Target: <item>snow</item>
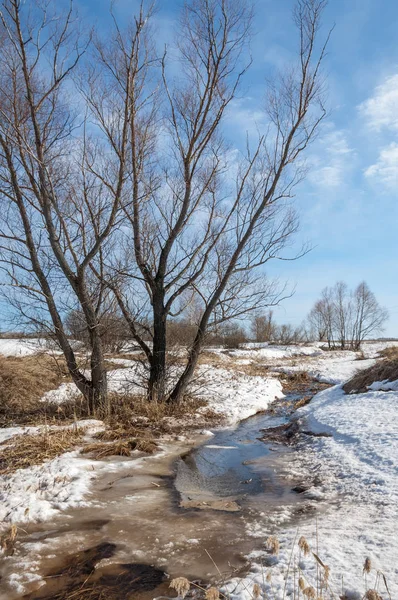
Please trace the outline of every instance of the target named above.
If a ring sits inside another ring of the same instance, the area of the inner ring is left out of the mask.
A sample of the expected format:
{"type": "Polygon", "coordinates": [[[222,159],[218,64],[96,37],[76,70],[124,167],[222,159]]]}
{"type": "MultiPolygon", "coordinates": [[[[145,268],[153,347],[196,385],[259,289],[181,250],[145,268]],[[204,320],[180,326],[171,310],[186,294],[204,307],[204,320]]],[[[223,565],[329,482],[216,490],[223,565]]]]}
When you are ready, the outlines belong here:
{"type": "Polygon", "coordinates": [[[75,427],[79,429],[85,429],[86,433],[90,435],[103,429],[104,425],[102,421],[94,419],[78,420],[72,425],[65,425],[61,426],[55,425],[47,426],[19,426],[4,428],[0,428],[0,444],[18,435],[33,435],[45,432],[47,430],[57,430],[68,429],[72,427],[75,427]]]}
{"type": "Polygon", "coordinates": [[[42,396],[41,401],[44,402],[60,404],[69,400],[75,399],[79,397],[80,393],[74,383],[62,383],[57,389],[48,391],[42,396]]]}
{"type": "Polygon", "coordinates": [[[398,380],[390,381],[387,379],[380,382],[375,382],[368,386],[368,389],[374,391],[398,391],[398,380]]]}
{"type": "Polygon", "coordinates": [[[341,384],[352,378],[356,372],[369,368],[375,364],[375,359],[358,360],[358,356],[355,352],[347,351],[337,351],[333,352],[324,352],[319,358],[302,361],[296,361],[292,364],[275,368],[276,371],[291,373],[306,371],[312,377],[322,382],[330,383],[336,385],[341,384]]]}
{"type": "MultiPolygon", "coordinates": [[[[278,359],[299,356],[317,356],[322,354],[323,352],[320,348],[315,346],[297,345],[282,346],[265,344],[255,344],[245,344],[242,348],[229,350],[228,353],[231,357],[249,357],[255,359],[278,359]]],[[[208,348],[208,351],[217,353],[226,352],[225,350],[208,348]]]]}
{"type": "Polygon", "coordinates": [[[5,339],[0,339],[0,354],[7,356],[26,356],[34,354],[44,349],[42,341],[43,340],[26,338],[14,339],[5,339]]]}
{"type": "MultiPolygon", "coordinates": [[[[78,450],[66,453],[54,459],[40,465],[18,470],[8,475],[0,475],[0,523],[42,521],[50,518],[58,511],[80,504],[89,491],[89,487],[97,462],[81,458],[78,450]]],[[[35,435],[44,431],[46,427],[13,427],[0,430],[1,436],[0,441],[7,441],[17,435],[35,435]]],[[[84,429],[88,436],[104,428],[103,422],[91,419],[76,422],[74,426],[80,429],[84,429]]],[[[71,426],[49,426],[50,430],[67,429],[71,426]]]]}
{"type": "Polygon", "coordinates": [[[93,461],[79,457],[79,451],[66,453],[41,465],[19,470],[9,475],[0,476],[0,522],[15,522],[44,521],[50,519],[60,510],[65,510],[70,507],[81,505],[88,505],[82,501],[89,492],[91,480],[96,476],[93,461]]]}
{"type": "MultiPolygon", "coordinates": [[[[279,557],[269,557],[266,552],[254,552],[249,557],[253,562],[251,573],[243,579],[236,578],[227,585],[233,600],[250,600],[254,583],[264,586],[264,562],[273,563],[271,567],[273,592],[265,583],[266,592],[278,599],[284,597],[285,576],[296,536],[304,535],[316,549],[316,535],[319,539],[319,556],[331,569],[331,584],[337,596],[341,590],[343,576],[346,597],[362,598],[366,591],[362,565],[366,557],[370,557],[374,566],[385,574],[392,597],[398,594],[397,538],[398,534],[398,397],[397,382],[377,382],[368,393],[345,395],[340,385],[332,387],[317,394],[309,404],[296,413],[302,424],[302,428],[317,433],[326,433],[327,437],[307,436],[293,455],[289,455],[288,471],[296,477],[301,476],[303,481],[312,481],[315,473],[321,484],[306,493],[307,501],[318,508],[317,526],[313,518],[300,524],[298,534],[295,526],[289,526],[289,514],[281,510],[281,514],[272,521],[258,522],[248,528],[253,536],[266,538],[271,534],[277,535],[281,544],[279,557]]],[[[341,380],[352,374],[353,361],[346,352],[347,359],[330,360],[324,365],[323,376],[341,380]]],[[[313,582],[315,575],[315,561],[304,560],[301,565],[306,582],[313,582]]],[[[374,572],[369,578],[368,588],[373,586],[374,572]]],[[[287,583],[287,594],[291,590],[291,584],[287,583]]],[[[359,365],[369,361],[356,361],[359,365]]]]}
{"type": "Polygon", "coordinates": [[[283,397],[282,386],[278,378],[266,378],[259,376],[250,376],[230,370],[206,366],[199,368],[199,378],[204,381],[203,386],[199,394],[208,401],[207,408],[225,416],[227,424],[232,425],[261,411],[266,410],[275,399],[283,397]]]}

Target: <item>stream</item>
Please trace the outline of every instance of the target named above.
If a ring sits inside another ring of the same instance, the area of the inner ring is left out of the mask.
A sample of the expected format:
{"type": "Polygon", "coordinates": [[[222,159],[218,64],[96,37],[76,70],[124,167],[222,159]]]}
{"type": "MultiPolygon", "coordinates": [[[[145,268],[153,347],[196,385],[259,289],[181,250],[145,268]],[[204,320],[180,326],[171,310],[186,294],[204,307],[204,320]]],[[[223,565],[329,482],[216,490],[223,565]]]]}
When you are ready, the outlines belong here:
{"type": "Polygon", "coordinates": [[[226,576],[241,574],[249,567],[244,556],[253,550],[263,548],[264,539],[252,535],[256,522],[270,523],[270,533],[274,532],[279,516],[283,514],[295,522],[306,514],[305,506],[309,501],[292,490],[296,482],[286,478],[289,454],[295,450],[277,443],[260,441],[261,430],[288,423],[291,404],[303,395],[288,394],[274,413],[269,411],[244,420],[234,428],[216,430],[213,436],[196,435],[187,440],[175,441],[160,454],[134,459],[112,457],[107,471],[94,480],[88,506],[63,512],[50,522],[29,525],[18,539],[15,556],[3,561],[0,574],[4,582],[14,572],[29,593],[24,596],[0,583],[0,599],[35,598],[67,598],[64,592],[84,583],[95,569],[94,581],[122,581],[127,577],[126,589],[111,598],[130,598],[132,580],[137,581],[136,568],[147,583],[134,591],[134,600],[140,600],[170,593],[162,572],[207,582],[218,578],[220,570],[226,576]],[[42,581],[35,580],[36,574],[44,575],[47,584],[41,588],[42,581]],[[86,562],[89,566],[75,567],[86,562]]]}

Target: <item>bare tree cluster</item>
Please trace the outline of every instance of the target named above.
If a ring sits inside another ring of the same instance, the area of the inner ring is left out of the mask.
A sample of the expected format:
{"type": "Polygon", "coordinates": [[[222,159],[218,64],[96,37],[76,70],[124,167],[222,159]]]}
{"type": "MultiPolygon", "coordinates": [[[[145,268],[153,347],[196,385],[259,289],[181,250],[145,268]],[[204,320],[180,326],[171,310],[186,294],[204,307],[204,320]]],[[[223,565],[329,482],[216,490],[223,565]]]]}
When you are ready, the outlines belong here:
{"type": "Polygon", "coordinates": [[[232,152],[225,126],[227,112],[250,65],[248,46],[253,15],[250,2],[239,0],[186,0],[181,13],[176,44],[172,51],[158,51],[153,23],[154,7],[143,3],[129,24],[121,26],[113,14],[106,36],[82,32],[72,4],[64,15],[52,0],[36,1],[2,0],[0,14],[0,40],[2,55],[0,70],[0,260],[2,290],[20,321],[46,329],[62,348],[72,379],[87,399],[92,412],[107,409],[107,380],[104,362],[104,314],[115,305],[131,337],[147,357],[149,399],[177,402],[184,396],[208,332],[260,308],[277,304],[284,290],[265,278],[262,268],[270,260],[284,257],[282,253],[298,225],[292,206],[293,190],[306,174],[302,158],[325,116],[321,67],[329,35],[319,40],[324,0],[297,0],[294,16],[298,34],[297,63],[268,83],[264,111],[266,126],[242,153],[232,152]],[[168,378],[167,359],[173,320],[184,317],[193,310],[187,363],[177,381],[168,378]],[[70,340],[72,317],[78,314],[90,354],[89,374],[79,364],[70,340]]]}
{"type": "Polygon", "coordinates": [[[278,343],[286,345],[302,343],[308,341],[308,334],[304,326],[294,326],[290,324],[279,324],[275,321],[273,311],[271,310],[261,314],[254,314],[251,320],[251,329],[252,339],[257,342],[263,342],[278,343]]]}
{"type": "Polygon", "coordinates": [[[308,324],[313,336],[320,341],[326,341],[329,348],[335,348],[360,350],[362,341],[381,332],[388,317],[388,311],[379,304],[374,294],[370,289],[366,282],[361,282],[352,292],[344,282],[337,282],[334,287],[328,287],[323,290],[320,298],[315,304],[308,316],[308,324]]]}

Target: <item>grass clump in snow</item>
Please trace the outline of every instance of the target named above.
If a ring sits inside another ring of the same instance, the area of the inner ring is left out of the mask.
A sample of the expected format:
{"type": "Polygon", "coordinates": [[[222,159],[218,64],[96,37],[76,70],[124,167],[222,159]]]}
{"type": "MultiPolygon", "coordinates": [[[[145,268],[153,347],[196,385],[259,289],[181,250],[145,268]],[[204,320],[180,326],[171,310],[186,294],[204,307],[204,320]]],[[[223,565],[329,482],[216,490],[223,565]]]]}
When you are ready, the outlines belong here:
{"type": "Polygon", "coordinates": [[[130,456],[132,451],[135,450],[151,454],[155,452],[158,448],[157,444],[152,439],[138,438],[131,439],[120,439],[110,442],[96,442],[87,445],[82,449],[82,453],[89,453],[91,457],[99,460],[111,456],[130,456]]]}
{"type": "Polygon", "coordinates": [[[109,429],[121,437],[134,437],[142,432],[150,430],[151,435],[157,437],[166,433],[178,433],[188,425],[202,427],[206,424],[218,422],[221,417],[210,410],[206,410],[206,401],[192,397],[186,397],[181,403],[149,402],[145,396],[113,393],[110,398],[111,413],[106,422],[109,429]],[[196,417],[200,409],[200,420],[196,417]]]}
{"type": "Polygon", "coordinates": [[[43,418],[45,410],[45,405],[39,401],[45,393],[56,388],[67,379],[66,367],[62,361],[56,361],[53,357],[43,353],[25,357],[5,357],[0,355],[0,426],[6,426],[12,422],[23,424],[31,423],[43,418]]]}
{"type": "Polygon", "coordinates": [[[98,441],[84,447],[82,453],[91,453],[94,458],[100,459],[110,456],[129,456],[132,450],[136,450],[148,453],[154,453],[158,447],[155,440],[165,434],[177,434],[184,431],[188,425],[201,428],[219,421],[220,417],[211,411],[200,411],[201,419],[196,418],[197,410],[206,407],[206,402],[196,398],[186,398],[181,404],[150,402],[143,396],[113,393],[110,398],[111,414],[105,421],[106,429],[93,435],[98,441]]]}
{"type": "Polygon", "coordinates": [[[392,347],[387,347],[383,349],[378,352],[379,357],[383,358],[398,360],[398,346],[390,346],[392,347]]]}
{"type": "Polygon", "coordinates": [[[51,460],[60,455],[76,448],[81,442],[84,431],[80,428],[75,428],[49,429],[45,428],[45,430],[36,434],[24,434],[18,435],[4,442],[0,458],[0,475],[7,475],[17,470],[41,464],[47,460],[51,460]]]}
{"type": "Polygon", "coordinates": [[[398,358],[394,359],[385,359],[378,362],[376,364],[369,368],[359,372],[346,383],[343,386],[343,390],[348,394],[367,392],[370,386],[377,381],[394,381],[398,379],[398,358]]]}

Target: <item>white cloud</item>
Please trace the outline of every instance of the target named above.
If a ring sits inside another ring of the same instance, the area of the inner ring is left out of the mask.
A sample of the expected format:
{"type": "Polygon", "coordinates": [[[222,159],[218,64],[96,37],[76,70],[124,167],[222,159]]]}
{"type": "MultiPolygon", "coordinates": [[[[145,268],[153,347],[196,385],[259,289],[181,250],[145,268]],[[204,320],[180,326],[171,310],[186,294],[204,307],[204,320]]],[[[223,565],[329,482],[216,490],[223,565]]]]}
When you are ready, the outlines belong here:
{"type": "Polygon", "coordinates": [[[365,177],[376,182],[381,182],[386,187],[390,189],[398,189],[398,143],[392,143],[380,150],[378,159],[376,163],[368,167],[365,171],[365,177]]]}
{"type": "Polygon", "coordinates": [[[398,130],[398,74],[387,78],[383,83],[376,87],[373,95],[358,106],[358,110],[367,122],[368,126],[372,129],[379,131],[384,128],[388,128],[398,130]]]}
{"type": "Polygon", "coordinates": [[[343,183],[350,168],[355,152],[350,148],[344,132],[340,130],[334,130],[323,136],[320,142],[317,146],[317,151],[309,160],[313,167],[309,176],[309,181],[319,187],[324,187],[333,188],[339,186],[343,183]]]}
{"type": "Polygon", "coordinates": [[[230,103],[226,112],[226,126],[231,130],[232,134],[237,133],[246,136],[246,133],[251,138],[258,139],[259,135],[264,131],[266,120],[266,115],[264,111],[259,109],[254,103],[252,97],[248,97],[240,99],[235,99],[230,103]]]}

